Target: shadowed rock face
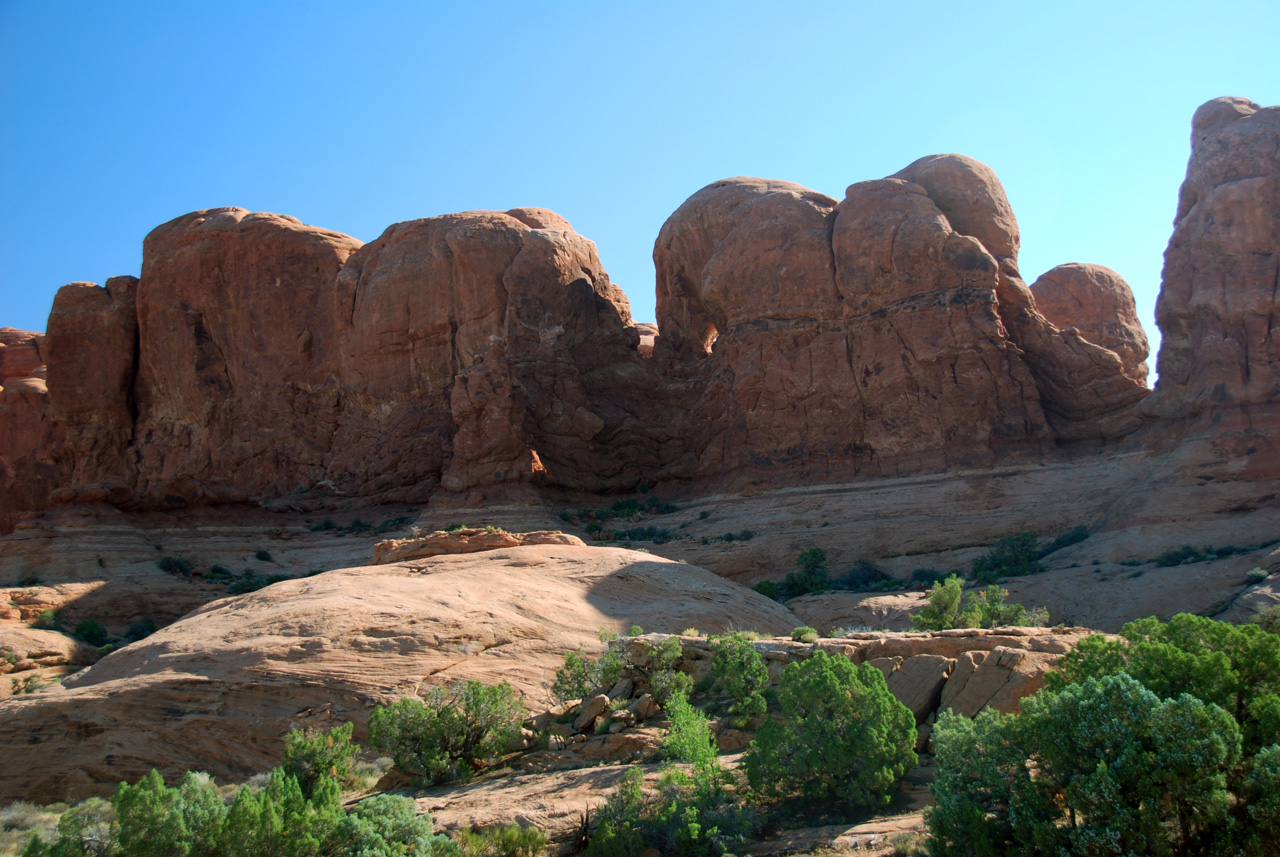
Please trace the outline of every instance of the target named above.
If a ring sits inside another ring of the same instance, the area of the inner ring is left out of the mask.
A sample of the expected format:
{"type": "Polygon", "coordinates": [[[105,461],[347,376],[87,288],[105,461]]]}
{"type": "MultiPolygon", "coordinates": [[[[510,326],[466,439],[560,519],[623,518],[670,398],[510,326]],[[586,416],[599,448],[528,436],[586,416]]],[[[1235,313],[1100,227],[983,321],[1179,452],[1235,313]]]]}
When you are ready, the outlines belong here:
{"type": "Polygon", "coordinates": [[[654,247],[660,330],[638,328],[590,243],[554,212],[533,208],[454,214],[395,224],[370,245],[287,217],[228,208],[194,212],[157,228],[145,241],[142,277],[66,286],[54,301],[47,348],[11,345],[6,387],[0,430],[8,433],[0,530],[11,529],[16,513],[55,501],[97,500],[149,508],[231,500],[314,507],[331,494],[386,501],[474,505],[627,491],[662,482],[693,493],[989,466],[1041,457],[1076,441],[1083,447],[1134,435],[1144,420],[1228,419],[1245,451],[1269,442],[1265,414],[1280,393],[1280,357],[1271,334],[1278,274],[1280,112],[1240,99],[1218,99],[1199,110],[1158,314],[1165,337],[1159,391],[1144,405],[1146,343],[1124,280],[1099,265],[1063,264],[1028,289],[1017,269],[1018,225],[1000,183],[988,166],[958,154],[923,157],[889,178],[851,184],[841,202],[791,183],[743,177],[714,183],[690,197],[664,224],[654,247]]]}
{"type": "Polygon", "coordinates": [[[62,441],[62,433],[50,417],[48,392],[43,354],[45,339],[43,334],[4,327],[0,329],[0,534],[10,532],[23,512],[44,509],[49,494],[66,476],[54,457],[62,441]]]}

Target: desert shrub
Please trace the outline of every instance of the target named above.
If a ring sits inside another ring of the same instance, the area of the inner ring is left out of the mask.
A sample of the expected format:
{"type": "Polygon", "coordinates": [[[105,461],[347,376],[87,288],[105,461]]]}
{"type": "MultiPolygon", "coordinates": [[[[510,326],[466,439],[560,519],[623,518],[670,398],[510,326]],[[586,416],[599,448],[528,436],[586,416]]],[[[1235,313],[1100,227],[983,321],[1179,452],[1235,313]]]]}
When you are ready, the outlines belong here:
{"type": "Polygon", "coordinates": [[[614,536],[617,540],[630,541],[649,541],[655,544],[663,544],[676,538],[676,534],[670,529],[651,526],[646,526],[619,530],[615,531],[614,536]]]}
{"type": "Polygon", "coordinates": [[[263,576],[247,571],[239,577],[227,588],[227,594],[242,594],[256,591],[274,583],[288,579],[285,575],[276,574],[263,576]]]}
{"type": "Polygon", "coordinates": [[[1265,580],[1270,576],[1270,572],[1259,567],[1251,568],[1247,573],[1247,582],[1251,585],[1259,583],[1265,580]]]}
{"type": "Polygon", "coordinates": [[[513,824],[488,829],[480,832],[464,831],[458,834],[455,840],[458,846],[461,857],[536,857],[546,852],[548,841],[545,835],[535,827],[523,828],[513,824]]]}
{"type": "Polygon", "coordinates": [[[561,705],[583,699],[595,690],[615,684],[621,676],[623,665],[620,655],[612,649],[607,650],[597,661],[587,657],[581,648],[573,652],[566,653],[563,666],[556,672],[551,689],[552,698],[561,705]]]}
{"type": "Polygon", "coordinates": [[[818,631],[810,626],[797,626],[791,633],[791,639],[796,642],[813,643],[819,639],[819,635],[818,631]]]}
{"type": "Polygon", "coordinates": [[[682,645],[678,637],[668,637],[650,649],[648,663],[644,670],[649,681],[650,691],[658,705],[665,708],[670,699],[677,693],[690,694],[693,684],[692,676],[675,668],[683,656],[682,645]]]}
{"type": "Polygon", "coordinates": [[[10,678],[11,686],[11,692],[15,695],[33,693],[40,690],[46,686],[44,682],[40,676],[28,674],[20,678],[14,677],[10,678]]]}
{"type": "Polygon", "coordinates": [[[382,521],[374,530],[375,534],[383,534],[405,528],[411,524],[414,519],[410,516],[399,516],[382,521]]]}
{"type": "Polygon", "coordinates": [[[176,788],[168,788],[155,770],[135,785],[121,784],[109,802],[95,798],[65,812],[58,823],[58,840],[47,843],[33,837],[23,857],[171,857],[176,854],[185,857],[319,857],[323,855],[358,855],[362,857],[426,857],[457,853],[446,837],[432,836],[430,818],[417,816],[411,799],[381,794],[343,811],[337,781],[321,775],[309,797],[294,777],[279,769],[273,770],[260,790],[241,786],[229,807],[210,777],[189,772],[176,788]]]}
{"type": "Polygon", "coordinates": [[[933,731],[938,769],[934,785],[935,806],[929,811],[930,855],[1057,853],[1066,854],[1200,854],[1223,827],[1233,802],[1227,787],[1229,773],[1241,757],[1240,731],[1229,713],[1189,695],[1164,700],[1125,673],[1087,680],[1025,699],[1018,716],[985,712],[974,720],[944,713],[933,731]]]}
{"type": "Polygon", "coordinates": [[[745,719],[763,715],[767,707],[763,692],[769,685],[769,673],[763,659],[745,634],[737,631],[712,637],[710,641],[714,656],[711,669],[712,676],[720,682],[724,690],[733,700],[731,712],[739,718],[745,719]]]}
{"type": "Polygon", "coordinates": [[[1040,554],[1037,537],[1030,533],[1023,532],[1006,537],[995,543],[989,552],[975,559],[972,564],[972,575],[979,584],[991,584],[1002,578],[1022,576],[1039,572],[1043,570],[1038,561],[1040,554]]]}
{"type": "Polygon", "coordinates": [[[162,571],[173,574],[187,574],[191,572],[192,568],[192,564],[185,558],[181,556],[165,556],[156,563],[162,571]]]}
{"type": "Polygon", "coordinates": [[[39,613],[33,622],[32,627],[43,630],[58,630],[61,626],[61,617],[57,611],[50,609],[45,609],[39,613]]]}
{"type": "Polygon", "coordinates": [[[815,547],[806,549],[799,554],[796,561],[797,570],[787,574],[781,587],[781,594],[784,599],[795,597],[812,592],[818,592],[829,588],[827,561],[827,553],[825,549],[815,547]]]}
{"type": "Polygon", "coordinates": [[[497,760],[507,751],[519,731],[525,708],[507,682],[490,686],[471,680],[457,683],[448,688],[436,687],[421,701],[404,698],[374,711],[369,722],[370,744],[390,753],[397,768],[431,782],[445,782],[458,779],[467,780],[476,772],[497,760]]]}
{"type": "Polygon", "coordinates": [[[332,519],[325,518],[321,521],[308,526],[308,529],[313,532],[327,531],[336,529],[338,527],[332,519]]]}
{"type": "Polygon", "coordinates": [[[108,633],[102,624],[96,620],[90,618],[77,623],[73,632],[75,637],[95,647],[103,646],[108,638],[108,633]]]}
{"type": "Polygon", "coordinates": [[[306,796],[310,799],[319,782],[326,777],[336,780],[341,787],[354,784],[355,760],[360,748],[351,740],[354,724],[349,722],[328,730],[308,729],[296,729],[286,733],[284,740],[285,751],[281,767],[286,773],[295,777],[306,796]]]}
{"type": "Polygon", "coordinates": [[[867,664],[856,666],[848,660],[817,651],[808,659],[788,665],[783,673],[779,697],[783,719],[766,721],[751,742],[743,764],[750,787],[764,796],[781,799],[794,797],[804,801],[838,799],[855,805],[882,806],[888,803],[899,780],[916,764],[916,733],[914,717],[906,707],[891,695],[881,670],[867,664]]]}
{"type": "Polygon", "coordinates": [[[272,555],[267,551],[263,549],[258,549],[254,555],[257,560],[264,562],[269,562],[273,561],[272,555]]]}
{"type": "Polygon", "coordinates": [[[1153,561],[1156,567],[1171,567],[1203,561],[1213,548],[1206,548],[1203,553],[1188,545],[1183,546],[1166,550],[1157,555],[1153,561]]]}
{"type": "Polygon", "coordinates": [[[628,631],[628,636],[639,636],[644,634],[644,631],[641,625],[633,624],[628,631]]]}
{"type": "Polygon", "coordinates": [[[1250,617],[1250,621],[1262,628],[1266,632],[1274,634],[1280,634],[1280,604],[1271,604],[1260,609],[1250,617]]]}
{"type": "Polygon", "coordinates": [[[713,758],[709,764],[694,764],[690,775],[671,767],[663,774],[656,797],[646,798],[642,790],[643,774],[639,768],[629,768],[617,787],[597,813],[596,824],[584,853],[589,857],[640,857],[649,848],[656,848],[660,853],[686,855],[690,857],[716,857],[732,852],[739,854],[753,831],[755,818],[751,811],[737,802],[723,787],[725,775],[713,758]]]}
{"type": "Polygon", "coordinates": [[[932,584],[945,579],[949,576],[948,573],[939,571],[931,568],[919,568],[913,570],[910,578],[912,582],[932,584]]]}
{"type": "Polygon", "coordinates": [[[133,622],[126,631],[125,638],[130,642],[136,642],[149,636],[158,630],[156,623],[149,617],[133,622]]]}
{"type": "Polygon", "coordinates": [[[945,580],[934,584],[927,597],[928,604],[912,618],[912,629],[918,631],[934,631],[958,628],[990,628],[1021,625],[1047,625],[1048,613],[1044,608],[1038,608],[1030,613],[1020,604],[1005,604],[1007,591],[996,585],[990,585],[980,592],[970,592],[967,598],[963,598],[963,583],[958,576],[952,575],[945,580]]]}
{"type": "Polygon", "coordinates": [[[890,579],[886,573],[873,563],[863,560],[859,560],[845,573],[836,582],[836,588],[859,591],[890,579]]]}
{"type": "Polygon", "coordinates": [[[40,807],[25,801],[17,801],[0,810],[0,830],[7,831],[21,831],[30,830],[41,826],[47,815],[47,811],[40,807]]]}
{"type": "Polygon", "coordinates": [[[1091,534],[1086,526],[1080,525],[1064,534],[1057,537],[1040,549],[1040,556],[1043,557],[1069,546],[1085,541],[1091,534]]]}
{"type": "Polygon", "coordinates": [[[666,713],[671,725],[662,743],[660,752],[664,758],[697,766],[712,765],[716,763],[716,752],[707,717],[704,713],[693,707],[684,693],[677,693],[667,702],[666,713]]]}
{"type": "Polygon", "coordinates": [[[766,580],[758,583],[752,587],[754,591],[776,601],[781,599],[781,591],[779,586],[776,582],[766,580]]]}

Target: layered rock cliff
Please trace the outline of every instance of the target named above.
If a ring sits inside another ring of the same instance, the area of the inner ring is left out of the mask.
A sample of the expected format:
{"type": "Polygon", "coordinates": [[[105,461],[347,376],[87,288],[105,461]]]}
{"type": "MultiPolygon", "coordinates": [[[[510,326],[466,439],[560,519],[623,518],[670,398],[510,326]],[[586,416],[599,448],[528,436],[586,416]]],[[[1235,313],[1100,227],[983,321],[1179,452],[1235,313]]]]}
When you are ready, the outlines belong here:
{"type": "Polygon", "coordinates": [[[592,244],[555,213],[540,209],[460,213],[395,224],[370,245],[281,216],[227,208],[195,212],[158,227],[145,240],[142,277],[66,285],[55,300],[47,338],[6,330],[0,410],[0,532],[47,503],[103,500],[125,508],[166,508],[226,500],[314,508],[339,498],[478,506],[626,493],[657,484],[687,494],[974,468],[1039,460],[1118,441],[1164,448],[1191,425],[1227,426],[1234,441],[1205,455],[1259,456],[1257,474],[1280,473],[1267,417],[1280,395],[1280,357],[1271,334],[1278,279],[1280,109],[1220,98],[1199,109],[1158,311],[1164,337],[1155,396],[1145,386],[1147,347],[1128,287],[1116,273],[1096,265],[1063,264],[1028,288],[1017,269],[1020,232],[1001,185],[989,168],[960,154],[924,157],[889,178],[852,184],[840,202],[792,183],[749,178],[719,181],[694,194],[664,224],[655,244],[658,329],[633,324],[625,295],[609,281],[592,244]]]}

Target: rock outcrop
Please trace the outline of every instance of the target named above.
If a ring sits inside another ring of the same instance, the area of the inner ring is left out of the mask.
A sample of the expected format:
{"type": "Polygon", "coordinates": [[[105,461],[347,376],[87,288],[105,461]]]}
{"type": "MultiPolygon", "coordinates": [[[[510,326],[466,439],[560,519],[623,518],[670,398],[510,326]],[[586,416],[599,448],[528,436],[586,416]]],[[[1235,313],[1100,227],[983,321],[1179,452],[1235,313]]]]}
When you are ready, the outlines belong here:
{"type": "Polygon", "coordinates": [[[1277,278],[1278,109],[1220,98],[1196,112],[1192,155],[1167,260],[1159,317],[1165,336],[1156,395],[1145,387],[1146,346],[1128,288],[1115,273],[1096,265],[1059,265],[1029,289],[1018,272],[1019,226],[998,179],[986,165],[954,153],[921,158],[889,178],[852,184],[841,201],[791,183],[746,177],[716,182],[690,197],[664,224],[654,247],[659,327],[633,323],[625,295],[608,278],[592,244],[556,213],[537,208],[464,212],[395,224],[369,245],[283,216],[226,208],[193,212],[155,229],[145,240],[142,277],[65,286],[51,313],[47,347],[11,331],[0,412],[0,532],[11,530],[19,514],[54,502],[106,501],[120,507],[159,509],[231,501],[305,510],[340,503],[429,502],[441,507],[547,502],[568,503],[660,485],[687,495],[993,467],[1091,451],[1117,440],[1168,450],[1203,413],[1222,442],[1198,443],[1178,466],[1248,457],[1250,479],[1280,476],[1280,450],[1267,427],[1280,390],[1280,357],[1271,334],[1277,278]]]}
{"type": "Polygon", "coordinates": [[[1274,331],[1280,276],[1280,123],[1279,107],[1262,108],[1244,98],[1219,98],[1200,106],[1193,117],[1190,156],[1186,179],[1181,189],[1173,235],[1167,249],[1156,318],[1163,338],[1157,364],[1159,379],[1153,404],[1160,416],[1185,418],[1220,405],[1274,404],[1280,397],[1280,340],[1274,331]]]}
{"type": "Polygon", "coordinates": [[[1070,263],[1058,266],[1043,274],[1031,287],[1037,310],[1050,322],[1066,333],[1075,332],[1089,341],[1115,353],[1121,360],[1125,375],[1145,386],[1148,373],[1149,344],[1137,314],[1133,294],[1127,283],[1114,271],[1104,266],[1092,264],[1070,263]]]}
{"type": "Polygon", "coordinates": [[[754,627],[771,634],[787,633],[796,620],[784,607],[696,567],[630,551],[561,545],[543,545],[414,560],[408,563],[348,569],[278,583],[252,594],[219,600],[135,644],[122,648],[60,686],[0,702],[0,800],[51,801],[107,793],[123,779],[135,779],[156,766],[169,777],[191,768],[222,778],[243,778],[279,762],[284,732],[295,725],[320,725],[354,719],[361,731],[373,705],[458,679],[509,682],[535,706],[546,701],[546,690],[566,651],[599,649],[598,629],[624,630],[637,623],[652,631],[675,632],[692,625],[713,633],[732,627],[754,627]]]}
{"type": "Polygon", "coordinates": [[[44,353],[44,334],[0,327],[0,534],[11,531],[23,514],[45,508],[49,494],[65,477],[56,459],[63,435],[51,418],[44,353]]]}

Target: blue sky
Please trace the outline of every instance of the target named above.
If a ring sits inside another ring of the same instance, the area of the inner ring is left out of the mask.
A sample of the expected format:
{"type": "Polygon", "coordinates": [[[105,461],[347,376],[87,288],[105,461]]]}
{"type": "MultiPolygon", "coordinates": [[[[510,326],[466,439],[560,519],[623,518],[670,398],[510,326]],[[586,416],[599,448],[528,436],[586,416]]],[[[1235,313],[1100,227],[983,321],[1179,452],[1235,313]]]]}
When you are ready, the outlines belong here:
{"type": "Polygon", "coordinates": [[[1152,3],[501,3],[372,2],[44,3],[0,0],[0,325],[43,330],[54,292],[65,282],[139,273],[142,238],[152,227],[190,210],[227,205],[280,212],[369,241],[396,221],[460,210],[542,206],[557,210],[598,245],[604,266],[629,295],[636,320],[653,320],[652,244],[665,218],[691,193],[723,176],[752,175],[795,181],[840,199],[848,183],[888,175],[926,153],[962,152],[992,165],[1004,183],[1022,229],[1021,268],[1028,281],[1059,262],[1086,261],[1112,266],[1132,284],[1150,336],[1162,259],[1188,154],[1189,119],[1197,105],[1219,95],[1242,95],[1264,104],[1280,104],[1280,2],[1152,3]]]}

